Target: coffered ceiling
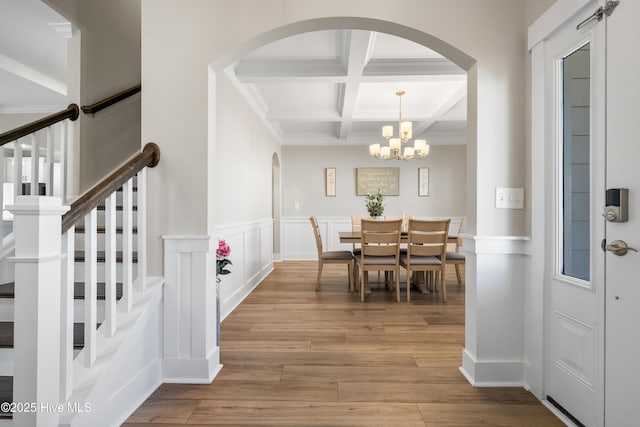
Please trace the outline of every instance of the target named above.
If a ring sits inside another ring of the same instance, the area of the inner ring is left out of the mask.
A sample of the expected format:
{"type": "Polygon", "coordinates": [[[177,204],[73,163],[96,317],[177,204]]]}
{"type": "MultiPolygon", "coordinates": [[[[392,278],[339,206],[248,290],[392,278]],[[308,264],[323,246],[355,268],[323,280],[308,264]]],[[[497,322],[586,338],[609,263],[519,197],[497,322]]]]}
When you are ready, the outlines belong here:
{"type": "Polygon", "coordinates": [[[396,131],[399,114],[399,99],[395,94],[399,89],[407,92],[402,98],[403,120],[412,120],[414,129],[413,137],[425,137],[433,144],[464,144],[466,125],[466,72],[436,52],[413,42],[387,34],[357,30],[328,30],[307,33],[283,39],[265,46],[244,57],[227,69],[228,75],[278,139],[285,145],[356,145],[380,142],[382,125],[394,124],[396,131]]]}

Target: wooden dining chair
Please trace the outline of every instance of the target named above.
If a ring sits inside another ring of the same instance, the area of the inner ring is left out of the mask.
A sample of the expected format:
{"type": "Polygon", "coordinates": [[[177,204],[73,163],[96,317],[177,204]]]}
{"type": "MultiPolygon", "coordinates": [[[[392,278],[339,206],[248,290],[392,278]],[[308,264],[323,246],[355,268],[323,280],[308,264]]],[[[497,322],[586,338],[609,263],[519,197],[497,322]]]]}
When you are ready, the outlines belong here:
{"type": "Polygon", "coordinates": [[[402,220],[376,220],[363,218],[361,221],[361,253],[355,257],[359,268],[360,290],[361,301],[364,302],[364,294],[366,278],[366,274],[370,271],[382,271],[394,273],[395,282],[396,300],[400,302],[399,274],[400,242],[400,238],[402,220]]]}
{"type": "Polygon", "coordinates": [[[312,215],[309,219],[312,225],[317,247],[318,257],[318,269],[316,285],[316,290],[320,290],[321,284],[321,276],[324,264],[347,264],[348,267],[349,287],[350,292],[354,290],[354,273],[355,261],[354,256],[351,251],[324,251],[318,222],[316,217],[312,215]]]}
{"type": "Polygon", "coordinates": [[[455,266],[456,277],[459,286],[462,285],[462,281],[460,269],[460,265],[465,265],[466,259],[465,254],[460,252],[461,243],[461,239],[459,236],[455,246],[455,250],[446,252],[446,263],[450,264],[455,266]]]}
{"type": "MultiPolygon", "coordinates": [[[[364,218],[368,218],[370,217],[356,216],[351,216],[352,233],[353,232],[360,232],[361,230],[361,220],[364,218]]],[[[360,245],[355,243],[354,242],[352,252],[356,255],[360,253],[361,252],[360,245]]]]}
{"type": "Polygon", "coordinates": [[[411,219],[408,224],[407,239],[407,253],[400,256],[400,265],[407,270],[407,302],[410,302],[411,273],[419,271],[422,272],[435,272],[434,288],[437,289],[437,284],[439,280],[442,292],[443,303],[447,301],[445,279],[446,255],[448,232],[450,219],[444,220],[415,220],[411,219]]]}
{"type": "Polygon", "coordinates": [[[455,266],[456,275],[457,281],[459,286],[462,285],[462,281],[460,269],[460,265],[465,265],[466,259],[465,255],[459,251],[462,245],[462,240],[459,234],[462,231],[466,224],[466,217],[463,217],[461,222],[459,231],[454,250],[447,250],[446,255],[446,260],[447,264],[451,264],[455,266]]]}

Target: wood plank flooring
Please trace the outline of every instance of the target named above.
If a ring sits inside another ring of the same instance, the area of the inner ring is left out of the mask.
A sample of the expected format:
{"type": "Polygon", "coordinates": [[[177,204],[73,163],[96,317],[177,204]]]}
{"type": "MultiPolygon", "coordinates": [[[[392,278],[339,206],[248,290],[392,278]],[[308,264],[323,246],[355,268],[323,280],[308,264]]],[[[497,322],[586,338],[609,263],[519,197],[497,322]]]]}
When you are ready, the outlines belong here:
{"type": "Polygon", "coordinates": [[[453,268],[447,275],[448,304],[442,304],[440,294],[412,292],[412,303],[408,304],[403,290],[403,302],[396,304],[394,294],[374,284],[364,303],[360,303],[359,294],[348,291],[345,266],[333,265],[325,266],[321,291],[315,292],[316,262],[283,262],[275,265],[275,270],[221,325],[221,362],[225,365],[211,385],[164,384],[127,421],[126,426],[162,425],[289,426],[524,426],[560,426],[564,425],[529,393],[521,388],[475,388],[470,386],[459,371],[464,340],[464,286],[457,285],[453,268]]]}

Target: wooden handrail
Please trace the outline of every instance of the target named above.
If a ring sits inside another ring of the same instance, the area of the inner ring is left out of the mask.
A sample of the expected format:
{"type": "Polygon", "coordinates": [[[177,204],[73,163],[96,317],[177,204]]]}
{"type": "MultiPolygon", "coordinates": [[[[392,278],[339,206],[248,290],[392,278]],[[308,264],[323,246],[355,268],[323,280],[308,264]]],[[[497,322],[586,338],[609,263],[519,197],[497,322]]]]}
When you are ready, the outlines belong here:
{"type": "Polygon", "coordinates": [[[86,192],[85,194],[72,203],[71,208],[62,218],[62,233],[64,233],[104,200],[145,167],[154,167],[158,164],[160,157],[160,148],[154,143],[147,143],[141,152],[136,155],[125,164],[105,179],[86,192]]]}
{"type": "Polygon", "coordinates": [[[108,107],[129,97],[141,91],[141,83],[130,88],[113,95],[88,106],[82,106],[81,108],[84,113],[89,114],[94,114],[103,109],[108,107]]]}
{"type": "Polygon", "coordinates": [[[0,135],[0,146],[16,140],[52,125],[67,119],[74,121],[79,117],[79,107],[75,104],[70,104],[66,109],[22,126],[1,134],[0,135]]]}

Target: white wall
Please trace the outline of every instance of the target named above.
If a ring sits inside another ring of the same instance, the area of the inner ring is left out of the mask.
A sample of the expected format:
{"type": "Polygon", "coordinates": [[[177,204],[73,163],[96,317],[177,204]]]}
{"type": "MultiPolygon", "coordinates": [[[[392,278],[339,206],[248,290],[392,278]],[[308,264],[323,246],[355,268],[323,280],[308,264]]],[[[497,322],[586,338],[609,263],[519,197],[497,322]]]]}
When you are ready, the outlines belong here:
{"type": "MultiPolygon", "coordinates": [[[[69,70],[68,95],[69,100],[80,105],[89,105],[141,82],[140,0],[112,0],[107,2],[98,0],[42,0],[70,21],[79,29],[69,41],[69,70]]],[[[131,157],[141,146],[141,95],[136,95],[92,116],[81,113],[79,120],[79,193],[87,189],[131,157]]]]}
{"type": "Polygon", "coordinates": [[[0,115],[0,133],[2,133],[16,128],[23,125],[39,119],[49,114],[43,113],[37,114],[31,113],[17,114],[4,113],[0,115]]]}
{"type": "Polygon", "coordinates": [[[217,119],[213,173],[214,192],[213,207],[209,214],[209,224],[213,224],[217,227],[224,225],[270,219],[272,215],[272,186],[271,182],[273,153],[280,155],[280,144],[271,135],[253,111],[224,74],[220,74],[216,80],[216,103],[217,119]]]}
{"type": "Polygon", "coordinates": [[[442,146],[431,145],[429,156],[424,159],[408,161],[382,161],[369,156],[368,146],[284,146],[282,150],[283,216],[288,217],[368,215],[364,205],[364,196],[356,196],[356,167],[400,167],[400,187],[399,196],[385,196],[385,216],[401,216],[404,209],[406,215],[421,216],[466,216],[466,147],[461,145],[442,146]],[[326,167],[336,167],[336,197],[326,197],[324,171],[326,167]],[[418,197],[418,170],[421,166],[429,168],[429,197],[418,197]]]}

